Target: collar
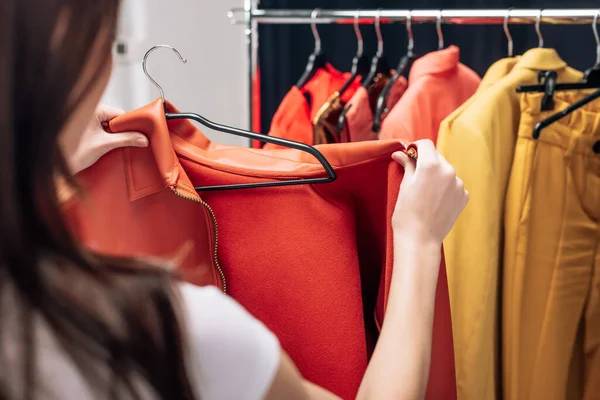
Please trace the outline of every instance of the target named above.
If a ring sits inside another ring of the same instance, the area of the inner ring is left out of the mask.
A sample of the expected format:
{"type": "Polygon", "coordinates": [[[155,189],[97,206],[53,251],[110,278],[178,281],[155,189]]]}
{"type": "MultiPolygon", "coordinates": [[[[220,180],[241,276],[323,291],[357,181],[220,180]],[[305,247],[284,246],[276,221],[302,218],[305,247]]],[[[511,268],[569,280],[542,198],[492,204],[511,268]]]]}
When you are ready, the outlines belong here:
{"type": "Polygon", "coordinates": [[[524,68],[534,70],[560,70],[567,67],[567,63],[561,59],[555,49],[545,48],[535,48],[529,50],[522,55],[514,68],[524,68]]]}
{"type": "Polygon", "coordinates": [[[409,76],[409,84],[418,79],[426,75],[442,73],[456,69],[460,60],[460,49],[453,45],[445,49],[430,53],[416,60],[415,61],[411,69],[409,76]]]}
{"type": "MultiPolygon", "coordinates": [[[[293,149],[270,151],[223,145],[212,143],[199,131],[191,121],[184,119],[166,120],[162,101],[160,98],[148,105],[115,118],[109,122],[106,128],[109,132],[137,131],[147,135],[150,144],[148,148],[123,148],[124,172],[130,200],[135,201],[166,189],[176,190],[183,195],[199,200],[200,196],[195,192],[193,184],[181,165],[178,155],[186,159],[205,167],[218,169],[230,174],[233,179],[237,176],[278,180],[292,177],[310,179],[324,176],[323,168],[313,155],[293,149]]],[[[383,157],[389,158],[390,154],[397,151],[406,151],[406,147],[398,141],[371,141],[339,147],[338,145],[320,147],[321,154],[335,167],[355,164],[369,159],[383,157]]],[[[168,112],[174,113],[179,112],[171,103],[165,102],[168,112]]]]}

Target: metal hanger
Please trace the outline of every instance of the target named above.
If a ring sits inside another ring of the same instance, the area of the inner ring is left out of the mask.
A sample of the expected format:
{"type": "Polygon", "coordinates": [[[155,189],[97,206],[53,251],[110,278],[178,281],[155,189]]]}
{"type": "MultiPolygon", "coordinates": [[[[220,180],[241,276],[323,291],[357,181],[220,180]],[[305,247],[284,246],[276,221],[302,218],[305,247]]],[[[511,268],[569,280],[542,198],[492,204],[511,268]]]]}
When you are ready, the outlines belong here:
{"type": "Polygon", "coordinates": [[[592,27],[596,44],[596,62],[594,66],[586,71],[586,78],[583,83],[571,84],[559,84],[555,85],[555,90],[569,90],[580,89],[597,88],[597,90],[580,100],[574,103],[565,109],[537,123],[534,129],[533,136],[534,139],[538,139],[545,128],[549,126],[598,98],[600,98],[600,84],[599,74],[600,68],[600,38],[598,34],[597,26],[598,18],[600,14],[600,10],[599,9],[593,19],[592,27]],[[571,89],[563,89],[565,85],[570,85],[571,89]],[[573,87],[573,85],[580,85],[580,87],[573,87]]]}
{"type": "Polygon", "coordinates": [[[351,75],[339,91],[338,90],[340,96],[351,86],[358,76],[362,76],[363,80],[370,71],[369,55],[364,54],[364,43],[359,24],[360,10],[356,10],[354,21],[354,28],[357,40],[357,52],[352,63],[351,75]]]}
{"type": "Polygon", "coordinates": [[[438,50],[443,50],[444,48],[444,39],[442,29],[442,12],[440,9],[436,20],[436,29],[438,37],[438,50]]]}
{"type": "Polygon", "coordinates": [[[382,91],[378,98],[374,114],[374,121],[372,129],[374,133],[379,133],[381,129],[382,115],[389,110],[386,110],[387,102],[387,98],[392,88],[401,76],[407,77],[411,66],[416,57],[414,50],[415,45],[414,42],[414,38],[412,28],[412,11],[409,11],[406,21],[406,27],[408,38],[408,43],[407,54],[401,58],[396,70],[395,74],[390,80],[382,91]]]}
{"type": "MultiPolygon", "coordinates": [[[[354,27],[358,42],[358,50],[357,54],[353,60],[352,76],[346,82],[339,92],[340,95],[344,93],[351,85],[355,80],[358,75],[361,75],[363,80],[366,79],[371,67],[369,57],[368,55],[364,54],[363,47],[363,40],[359,25],[360,10],[357,9],[356,12],[354,22],[354,27]]],[[[350,104],[344,108],[339,117],[337,127],[338,132],[340,132],[344,129],[346,116],[353,104],[350,104]]]]}
{"type": "Polygon", "coordinates": [[[596,63],[585,72],[583,81],[575,83],[557,83],[557,75],[555,71],[543,71],[539,74],[543,81],[536,85],[528,85],[517,87],[517,93],[544,92],[545,94],[542,104],[543,110],[549,110],[553,108],[553,104],[552,97],[555,91],[592,89],[596,88],[600,88],[600,39],[598,32],[597,24],[600,11],[599,9],[593,19],[592,28],[596,44],[596,63]]]}
{"type": "Polygon", "coordinates": [[[514,51],[514,45],[512,36],[510,32],[508,24],[509,22],[511,10],[510,7],[507,11],[507,15],[505,17],[503,26],[504,30],[508,43],[508,57],[513,57],[514,51]]]}
{"type": "Polygon", "coordinates": [[[315,47],[313,53],[309,57],[305,71],[301,78],[296,84],[297,87],[301,88],[313,77],[318,69],[325,68],[327,62],[325,54],[322,49],[321,39],[316,24],[316,19],[320,10],[318,8],[312,11],[311,17],[312,21],[311,26],[312,33],[315,41],[315,47]]]}
{"type": "Polygon", "coordinates": [[[381,13],[382,9],[378,8],[375,20],[375,28],[377,37],[378,47],[377,54],[373,57],[369,74],[366,79],[362,82],[363,87],[367,88],[371,85],[378,74],[382,74],[389,77],[391,73],[391,70],[388,63],[384,53],[384,44],[383,37],[381,31],[381,13]]]}
{"type": "Polygon", "coordinates": [[[187,60],[174,48],[167,45],[159,45],[151,48],[144,57],[142,63],[142,67],[145,74],[148,78],[157,88],[165,105],[165,115],[167,120],[184,119],[189,119],[197,122],[204,126],[216,131],[222,132],[255,140],[258,140],[277,145],[298,150],[309,154],[315,157],[323,167],[327,174],[327,178],[316,178],[289,180],[243,184],[236,184],[216,186],[196,187],[197,192],[204,191],[241,189],[267,187],[286,186],[325,183],[333,182],[337,177],[333,168],[320,151],[313,147],[305,144],[280,138],[273,137],[216,123],[209,120],[195,113],[167,113],[163,89],[150,75],[147,70],[147,60],[149,55],[158,48],[166,48],[172,50],[184,64],[187,60]]]}
{"type": "Polygon", "coordinates": [[[535,30],[538,38],[538,48],[543,48],[544,46],[544,39],[541,30],[540,24],[541,22],[542,10],[540,9],[536,18],[535,26],[535,30]]]}

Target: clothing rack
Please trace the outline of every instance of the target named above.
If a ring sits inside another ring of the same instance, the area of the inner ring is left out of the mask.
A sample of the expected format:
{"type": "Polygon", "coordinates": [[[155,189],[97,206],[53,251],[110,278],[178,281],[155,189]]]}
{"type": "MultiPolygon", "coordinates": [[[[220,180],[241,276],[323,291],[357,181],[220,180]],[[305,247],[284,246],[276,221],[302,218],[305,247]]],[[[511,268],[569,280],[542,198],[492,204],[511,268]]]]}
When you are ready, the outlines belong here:
{"type": "Polygon", "coordinates": [[[435,23],[439,21],[445,24],[472,25],[533,24],[592,24],[600,13],[600,9],[521,9],[473,10],[417,10],[381,9],[377,10],[333,9],[304,10],[294,9],[259,9],[259,0],[244,0],[244,8],[232,8],[228,13],[231,24],[245,24],[245,32],[248,60],[250,128],[254,127],[253,102],[253,97],[260,89],[256,84],[258,76],[258,51],[259,47],[258,24],[352,24],[357,18],[359,23],[366,24],[373,24],[376,19],[382,24],[404,22],[410,18],[412,23],[435,23]]]}

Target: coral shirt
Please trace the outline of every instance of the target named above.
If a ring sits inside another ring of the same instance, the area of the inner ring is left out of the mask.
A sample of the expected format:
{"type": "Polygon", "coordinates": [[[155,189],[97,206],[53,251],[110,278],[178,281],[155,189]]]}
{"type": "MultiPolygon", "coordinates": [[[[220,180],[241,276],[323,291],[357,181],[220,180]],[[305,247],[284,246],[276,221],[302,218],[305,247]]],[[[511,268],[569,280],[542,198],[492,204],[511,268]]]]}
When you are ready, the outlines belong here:
{"type": "Polygon", "coordinates": [[[459,49],[455,46],[451,46],[445,49],[427,54],[414,62],[409,75],[409,87],[402,97],[386,118],[382,126],[381,139],[401,138],[410,142],[422,139],[430,139],[436,143],[440,123],[452,112],[471,97],[476,91],[481,79],[474,71],[459,62],[459,49]]]}

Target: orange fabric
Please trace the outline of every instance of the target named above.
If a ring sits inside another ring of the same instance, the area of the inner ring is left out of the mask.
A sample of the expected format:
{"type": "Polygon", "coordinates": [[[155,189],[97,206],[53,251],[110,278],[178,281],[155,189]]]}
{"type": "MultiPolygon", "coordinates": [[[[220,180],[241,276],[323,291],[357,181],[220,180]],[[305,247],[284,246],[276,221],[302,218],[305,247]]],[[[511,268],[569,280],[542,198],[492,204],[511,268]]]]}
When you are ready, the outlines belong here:
{"type": "Polygon", "coordinates": [[[414,62],[409,75],[409,87],[397,104],[390,112],[382,125],[381,139],[401,138],[410,141],[415,141],[421,139],[429,139],[436,142],[440,124],[446,117],[474,94],[481,80],[479,76],[469,68],[459,62],[460,55],[459,49],[455,46],[451,46],[446,49],[427,54],[414,62]]]}
{"type": "MultiPolygon", "coordinates": [[[[341,134],[342,142],[355,142],[378,139],[378,135],[372,131],[374,119],[373,109],[371,108],[369,94],[366,88],[360,87],[347,105],[348,110],[346,114],[346,124],[341,134]]],[[[385,108],[389,110],[395,106],[407,89],[407,82],[405,78],[401,76],[393,85],[388,94],[385,108]]],[[[387,113],[382,114],[382,121],[386,119],[387,113]]]]}
{"type": "MultiPolygon", "coordinates": [[[[310,145],[314,144],[312,122],[321,108],[332,95],[343,86],[346,81],[351,77],[351,73],[342,73],[327,63],[326,68],[317,70],[315,74],[302,88],[292,87],[281,103],[273,118],[269,135],[296,141],[310,145]],[[310,105],[306,100],[310,97],[310,105]]],[[[360,85],[358,78],[341,97],[341,101],[348,102],[360,85]]],[[[277,145],[266,144],[265,148],[276,149],[277,145]]]]}
{"type": "MultiPolygon", "coordinates": [[[[253,79],[252,107],[252,125],[251,130],[257,133],[262,133],[261,118],[261,89],[260,68],[259,66],[253,79]]],[[[252,147],[257,148],[261,148],[261,142],[253,139],[252,143],[252,147]]]]}
{"type": "MultiPolygon", "coordinates": [[[[404,148],[396,141],[375,141],[351,144],[324,145],[318,148],[335,168],[339,179],[328,184],[287,187],[205,192],[198,196],[191,187],[295,178],[323,177],[325,173],[319,163],[308,154],[293,149],[277,150],[253,149],[212,144],[189,120],[165,120],[162,101],[158,100],[144,108],[128,113],[110,122],[111,131],[140,131],[149,137],[150,149],[126,148],[113,151],[78,177],[87,193],[86,201],[72,206],[69,215],[77,233],[84,243],[98,251],[126,255],[170,257],[185,243],[195,244],[191,255],[184,262],[184,268],[198,270],[196,284],[212,284],[220,280],[211,261],[213,230],[217,227],[207,215],[207,208],[194,200],[208,203],[218,222],[218,263],[224,274],[227,292],[270,328],[279,338],[283,347],[297,364],[304,377],[348,400],[355,397],[377,336],[375,309],[378,321],[382,320],[393,265],[391,218],[403,173],[399,164],[391,160],[391,154],[404,148]],[[168,189],[174,189],[191,200],[177,197],[168,189]]],[[[442,262],[436,299],[431,374],[427,391],[427,399],[451,399],[456,397],[450,309],[445,267],[442,262]]],[[[178,112],[169,103],[168,112],[178,112]]]]}
{"type": "MultiPolygon", "coordinates": [[[[364,89],[360,84],[360,80],[358,77],[349,88],[340,96],[338,92],[334,93],[321,108],[313,120],[314,136],[313,144],[329,144],[342,142],[342,138],[341,133],[338,129],[338,121],[349,99],[352,99],[357,90],[364,89]]],[[[376,102],[377,98],[389,81],[389,77],[380,73],[374,77],[373,82],[369,85],[367,90],[369,103],[376,102]]],[[[375,108],[370,104],[368,104],[369,108],[375,108]]]]}

